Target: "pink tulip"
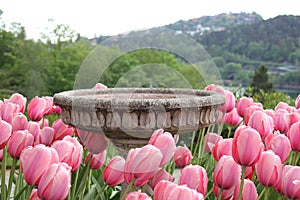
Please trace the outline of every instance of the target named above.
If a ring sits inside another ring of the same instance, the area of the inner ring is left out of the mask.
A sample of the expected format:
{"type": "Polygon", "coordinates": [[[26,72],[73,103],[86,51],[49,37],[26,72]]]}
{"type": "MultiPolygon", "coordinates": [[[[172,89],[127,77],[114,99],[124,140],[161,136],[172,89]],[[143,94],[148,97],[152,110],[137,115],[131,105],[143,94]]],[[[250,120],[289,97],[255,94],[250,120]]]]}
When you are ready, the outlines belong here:
{"type": "Polygon", "coordinates": [[[31,185],[37,186],[42,176],[52,163],[59,163],[59,159],[58,154],[55,149],[50,147],[46,147],[45,145],[39,144],[34,147],[30,146],[24,149],[21,154],[20,157],[20,166],[23,173],[23,176],[26,182],[31,185]]]}
{"type": "Polygon", "coordinates": [[[33,189],[31,192],[31,194],[29,198],[29,200],[42,200],[38,197],[38,193],[37,189],[33,189]]]}
{"type": "Polygon", "coordinates": [[[213,148],[218,141],[222,139],[222,136],[217,135],[219,134],[213,133],[207,133],[204,137],[203,139],[204,143],[204,151],[208,153],[211,153],[213,148]]]}
{"type": "Polygon", "coordinates": [[[33,121],[29,121],[27,125],[27,129],[34,137],[34,142],[35,140],[34,144],[39,144],[40,142],[40,127],[38,123],[33,121]]]}
{"type": "Polygon", "coordinates": [[[174,161],[177,167],[181,168],[184,167],[190,163],[193,157],[191,152],[186,146],[182,147],[183,146],[178,146],[175,151],[173,158],[174,158],[174,161]]]}
{"type": "Polygon", "coordinates": [[[74,138],[70,136],[66,136],[63,140],[58,140],[54,142],[51,146],[58,152],[60,162],[64,162],[68,164],[68,165],[72,167],[72,172],[77,171],[79,168],[82,161],[83,148],[82,147],[78,141],[74,138]]]}
{"type": "Polygon", "coordinates": [[[265,112],[265,113],[273,119],[274,119],[275,111],[271,109],[267,109],[263,111],[265,112]]]}
{"type": "Polygon", "coordinates": [[[157,147],[149,144],[141,148],[131,149],[128,153],[125,164],[125,175],[124,177],[127,184],[129,184],[132,180],[133,178],[135,181],[135,186],[140,187],[138,186],[143,186],[149,179],[153,177],[158,169],[160,164],[163,157],[162,153],[160,151],[157,147]]]}
{"type": "Polygon", "coordinates": [[[65,124],[61,119],[57,119],[59,120],[54,121],[52,125],[52,127],[55,131],[54,141],[55,140],[61,140],[66,136],[68,135],[71,136],[74,134],[74,128],[70,126],[65,124]]]}
{"type": "Polygon", "coordinates": [[[87,157],[86,158],[85,162],[88,163],[91,158],[90,164],[90,168],[94,170],[100,169],[103,166],[106,159],[106,150],[104,150],[104,151],[98,154],[94,154],[88,153],[87,157]]]}
{"type": "Polygon", "coordinates": [[[150,185],[153,190],[157,184],[162,180],[170,181],[172,182],[174,181],[174,177],[170,174],[163,168],[159,170],[155,173],[155,174],[151,180],[151,184],[150,185]]]}
{"type": "Polygon", "coordinates": [[[215,184],[217,184],[217,186],[223,189],[227,190],[236,185],[240,179],[241,175],[241,169],[240,165],[237,164],[231,156],[227,156],[225,155],[220,158],[220,159],[217,163],[217,164],[214,170],[213,179],[215,184]]]}
{"type": "Polygon", "coordinates": [[[45,172],[40,181],[38,185],[38,195],[41,199],[54,200],[62,199],[66,199],[70,190],[71,184],[71,167],[69,166],[65,163],[55,163],[51,165],[50,165],[48,169],[45,172]]]}
{"type": "Polygon", "coordinates": [[[54,106],[53,97],[45,96],[47,97],[42,97],[42,100],[43,98],[46,102],[46,107],[44,111],[44,115],[48,115],[52,114],[54,110],[54,106]]]}
{"type": "Polygon", "coordinates": [[[47,146],[50,146],[54,140],[54,132],[55,130],[53,128],[49,127],[43,127],[40,132],[40,144],[43,144],[47,146]]]}
{"type": "Polygon", "coordinates": [[[253,104],[254,101],[253,100],[251,97],[242,97],[238,99],[236,104],[236,108],[237,112],[239,115],[239,116],[244,117],[245,115],[246,109],[253,104]]]}
{"type": "Polygon", "coordinates": [[[288,114],[290,123],[290,126],[299,121],[300,121],[300,113],[294,112],[288,114]]]}
{"type": "Polygon", "coordinates": [[[92,88],[95,89],[107,89],[107,86],[101,83],[96,83],[94,87],[92,88]]]}
{"type": "Polygon", "coordinates": [[[251,166],[255,164],[258,160],[260,157],[261,153],[263,149],[263,144],[259,133],[254,129],[250,127],[246,126],[240,126],[240,127],[236,129],[233,140],[233,145],[232,152],[234,160],[239,164],[243,166],[251,166]]]}
{"type": "Polygon", "coordinates": [[[9,123],[11,123],[12,120],[16,112],[17,114],[19,110],[19,108],[20,110],[19,105],[13,103],[7,102],[9,103],[5,103],[0,109],[0,118],[5,121],[9,123]]]}
{"type": "Polygon", "coordinates": [[[263,108],[259,106],[254,105],[250,105],[252,106],[247,107],[244,115],[244,124],[247,125],[248,125],[248,121],[249,121],[252,114],[257,111],[263,111],[263,108]]]}
{"type": "Polygon", "coordinates": [[[28,114],[29,118],[35,121],[39,121],[43,118],[45,114],[45,110],[48,110],[47,105],[47,103],[45,99],[35,96],[29,103],[27,107],[28,111],[28,114]]]}
{"type": "Polygon", "coordinates": [[[154,189],[154,200],[184,200],[203,200],[204,198],[202,194],[197,192],[197,191],[190,188],[185,185],[178,185],[168,181],[163,180],[159,182],[154,189]]]}
{"type": "Polygon", "coordinates": [[[273,121],[273,119],[267,115],[267,114],[262,111],[255,111],[251,116],[249,120],[248,125],[249,126],[258,131],[262,139],[264,140],[264,139],[268,134],[272,134],[274,126],[273,121]]]}
{"type": "Polygon", "coordinates": [[[275,131],[274,134],[269,134],[265,139],[266,150],[271,150],[277,155],[280,157],[282,163],[284,163],[288,158],[290,154],[291,150],[291,145],[289,139],[284,134],[280,134],[280,132],[279,131],[275,131]]]}
{"type": "Polygon", "coordinates": [[[10,102],[9,103],[17,104],[19,107],[18,111],[16,112],[19,112],[24,113],[27,100],[27,98],[22,95],[18,93],[14,93],[9,99],[5,100],[5,104],[6,103],[10,102]]]}
{"type": "MultiPolygon", "coordinates": [[[[234,192],[235,187],[231,187],[231,188],[227,190],[225,189],[223,189],[222,194],[222,195],[221,199],[224,200],[231,200],[233,198],[234,192]]],[[[219,197],[221,189],[214,183],[213,186],[213,192],[216,197],[219,197]]],[[[238,185],[237,183],[236,185],[238,185]]]]}
{"type": "Polygon", "coordinates": [[[300,121],[296,123],[295,123],[292,125],[287,133],[287,136],[291,144],[291,147],[293,151],[299,152],[300,150],[300,121]]]}
{"type": "Polygon", "coordinates": [[[125,197],[125,200],[153,200],[145,193],[140,192],[142,191],[134,191],[136,192],[132,192],[128,193],[125,197]]]}
{"type": "Polygon", "coordinates": [[[283,102],[279,102],[275,108],[275,110],[274,108],[275,112],[279,110],[279,109],[283,109],[289,112],[289,113],[294,111],[295,108],[292,107],[287,104],[288,103],[283,102]]]}
{"type": "Polygon", "coordinates": [[[295,101],[295,105],[296,109],[300,109],[300,96],[299,94],[295,101]]]}
{"type": "Polygon", "coordinates": [[[34,142],[34,138],[33,135],[26,130],[23,130],[14,132],[13,133],[8,143],[8,151],[12,158],[17,159],[19,159],[20,156],[22,151],[27,147],[30,146],[32,146],[34,142]]]}
{"type": "Polygon", "coordinates": [[[233,110],[225,114],[224,118],[224,122],[229,125],[232,126],[236,126],[240,124],[243,119],[238,115],[236,108],[233,109],[233,110]]]}
{"type": "Polygon", "coordinates": [[[222,139],[217,142],[212,150],[212,152],[213,156],[216,161],[220,161],[218,160],[224,155],[232,156],[232,148],[233,140],[232,138],[228,138],[226,139],[222,139]]]}
{"type": "Polygon", "coordinates": [[[104,134],[99,133],[95,133],[84,131],[85,130],[76,129],[77,132],[79,137],[81,140],[84,146],[90,153],[94,154],[98,154],[102,152],[107,148],[108,144],[108,140],[105,136],[104,134]]]}
{"type": "Polygon", "coordinates": [[[224,112],[227,113],[232,111],[235,106],[235,98],[234,94],[230,91],[228,90],[224,90],[225,96],[225,98],[226,100],[224,105],[219,107],[219,110],[224,112]]]}
{"type": "Polygon", "coordinates": [[[174,154],[176,149],[176,145],[173,137],[170,133],[166,132],[163,133],[163,130],[161,129],[154,131],[148,143],[158,148],[161,152],[163,156],[162,160],[161,161],[160,166],[163,166],[170,161],[174,154]]]}
{"type": "Polygon", "coordinates": [[[3,158],[3,149],[0,149],[0,162],[2,162],[3,158]]]}
{"type": "MultiPolygon", "coordinates": [[[[242,200],[256,200],[258,199],[258,195],[255,184],[250,180],[248,179],[244,179],[244,182],[242,196],[242,200]]],[[[233,200],[238,200],[239,192],[240,188],[240,184],[236,184],[234,191],[233,200]]]]}
{"type": "Polygon", "coordinates": [[[103,174],[102,176],[104,181],[107,185],[114,186],[118,185],[124,181],[124,175],[125,159],[119,156],[116,156],[112,158],[106,166],[103,172],[103,174]]]}
{"type": "Polygon", "coordinates": [[[299,166],[295,166],[286,165],[283,169],[282,177],[280,185],[280,191],[289,198],[292,199],[300,199],[300,168],[299,166]]]}
{"type": "Polygon", "coordinates": [[[279,110],[275,111],[274,118],[273,117],[274,125],[274,130],[277,130],[281,132],[282,133],[286,133],[284,132],[288,131],[290,125],[290,121],[289,112],[287,110],[281,109],[277,109],[279,110]]]}
{"type": "Polygon", "coordinates": [[[11,123],[13,131],[14,133],[14,131],[23,130],[27,129],[28,125],[28,122],[26,116],[22,113],[15,113],[13,118],[12,119],[11,123]]]}
{"type": "Polygon", "coordinates": [[[225,97],[225,92],[223,87],[218,85],[212,84],[208,85],[208,86],[204,88],[204,90],[209,91],[211,91],[219,93],[224,95],[225,97]]]}
{"type": "Polygon", "coordinates": [[[280,157],[270,150],[262,152],[260,159],[258,161],[255,166],[256,170],[257,177],[259,181],[262,185],[266,187],[275,186],[280,180],[280,179],[282,172],[283,165],[282,165],[280,157]]]}
{"type": "Polygon", "coordinates": [[[184,167],[181,172],[178,182],[178,185],[186,185],[192,189],[194,189],[200,193],[204,195],[206,194],[207,190],[208,182],[208,178],[206,170],[202,167],[197,165],[190,165],[185,167],[184,167]]]}
{"type": "Polygon", "coordinates": [[[12,127],[9,123],[5,121],[0,119],[0,149],[3,149],[6,145],[9,140],[10,136],[11,138],[12,131],[12,127]]]}

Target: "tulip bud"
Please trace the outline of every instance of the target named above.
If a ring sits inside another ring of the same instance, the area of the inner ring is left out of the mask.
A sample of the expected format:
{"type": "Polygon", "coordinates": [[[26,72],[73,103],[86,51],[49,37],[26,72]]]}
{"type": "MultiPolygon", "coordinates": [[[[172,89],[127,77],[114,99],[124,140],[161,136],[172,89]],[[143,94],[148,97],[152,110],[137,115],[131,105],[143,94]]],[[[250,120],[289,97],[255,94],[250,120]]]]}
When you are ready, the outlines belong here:
{"type": "Polygon", "coordinates": [[[46,147],[45,145],[40,144],[33,147],[31,146],[28,147],[23,150],[20,156],[20,166],[23,173],[23,176],[26,182],[31,185],[36,186],[37,186],[42,176],[52,163],[59,163],[59,159],[58,154],[55,149],[50,147],[46,147]]]}
{"type": "Polygon", "coordinates": [[[158,148],[161,152],[163,156],[162,160],[161,161],[160,166],[163,166],[170,161],[174,154],[176,149],[176,145],[173,137],[170,133],[166,132],[164,132],[164,134],[162,129],[160,129],[156,131],[155,130],[151,137],[148,143],[158,148]]]}
{"type": "Polygon", "coordinates": [[[96,89],[94,90],[100,89],[98,90],[103,89],[107,89],[107,86],[101,83],[96,83],[94,87],[91,89],[96,89]]]}
{"type": "Polygon", "coordinates": [[[282,172],[283,165],[282,165],[280,157],[270,150],[262,152],[260,159],[258,161],[255,166],[258,180],[263,186],[267,187],[274,186],[279,182],[282,172]]]}
{"type": "Polygon", "coordinates": [[[58,153],[60,162],[64,162],[71,166],[73,172],[78,170],[82,161],[83,148],[82,147],[78,141],[74,138],[70,136],[66,136],[63,140],[59,140],[55,142],[51,145],[54,149],[55,148],[58,153]]]}
{"type": "Polygon", "coordinates": [[[0,149],[3,149],[6,145],[9,140],[10,136],[11,138],[12,131],[12,127],[9,123],[5,121],[0,119],[0,149]]]}
{"type": "Polygon", "coordinates": [[[300,188],[300,168],[299,166],[295,166],[285,165],[283,169],[282,177],[280,185],[280,191],[290,199],[300,199],[299,186],[300,188]]]}
{"type": "Polygon", "coordinates": [[[232,138],[228,138],[226,139],[222,139],[218,141],[212,150],[213,157],[214,157],[216,161],[220,161],[218,160],[224,155],[232,156],[232,148],[233,140],[232,138]]]}
{"type": "Polygon", "coordinates": [[[273,119],[267,115],[267,114],[262,111],[255,111],[251,116],[249,120],[248,125],[249,126],[258,131],[262,139],[264,139],[268,134],[272,134],[274,125],[273,123],[273,119]]]}
{"type": "Polygon", "coordinates": [[[37,189],[33,189],[31,192],[31,194],[29,198],[29,200],[42,200],[38,197],[38,193],[37,189]]]}
{"type": "Polygon", "coordinates": [[[55,130],[53,128],[49,127],[43,127],[41,131],[40,132],[40,142],[41,144],[45,144],[46,146],[50,146],[52,143],[54,139],[54,132],[55,130]]]}
{"type": "Polygon", "coordinates": [[[290,125],[290,121],[289,112],[287,110],[283,109],[280,109],[276,110],[273,118],[274,124],[274,129],[280,131],[282,133],[286,133],[288,130],[290,125]]]}
{"type": "Polygon", "coordinates": [[[152,188],[153,190],[157,184],[162,180],[170,181],[172,182],[174,181],[174,177],[170,174],[164,169],[163,168],[161,169],[155,173],[155,174],[151,180],[151,184],[150,185],[152,188]]]}
{"type": "Polygon", "coordinates": [[[13,133],[8,143],[8,151],[12,158],[19,159],[21,153],[26,147],[31,146],[33,145],[34,141],[33,135],[28,132],[27,130],[22,130],[24,131],[17,131],[13,133]]]}
{"type": "Polygon", "coordinates": [[[13,133],[15,131],[21,130],[23,130],[27,129],[28,125],[28,122],[26,116],[22,113],[15,113],[13,118],[12,119],[11,124],[13,129],[13,133]]]}
{"type": "Polygon", "coordinates": [[[5,103],[0,109],[0,118],[5,121],[9,123],[11,123],[13,118],[16,112],[17,114],[19,110],[19,105],[13,103],[7,102],[9,103],[5,103]]]}
{"type": "Polygon", "coordinates": [[[19,107],[18,111],[16,112],[19,112],[24,113],[27,100],[27,98],[22,95],[18,93],[14,93],[8,100],[5,100],[5,104],[6,103],[10,102],[9,103],[17,104],[19,107]]]}
{"type": "Polygon", "coordinates": [[[132,180],[133,179],[135,179],[135,186],[139,187],[144,185],[151,178],[152,178],[158,169],[160,164],[163,157],[163,156],[159,149],[152,145],[147,144],[149,145],[143,146],[145,147],[139,148],[131,149],[128,153],[125,164],[125,180],[128,185],[132,180]]]}
{"type": "Polygon", "coordinates": [[[233,144],[232,153],[234,160],[239,164],[243,166],[251,166],[257,162],[260,157],[263,147],[264,149],[260,134],[254,129],[250,127],[246,126],[240,126],[240,127],[236,129],[233,140],[233,144]]]}
{"type": "Polygon", "coordinates": [[[185,167],[184,167],[181,172],[178,182],[178,185],[186,185],[192,189],[194,189],[198,192],[204,195],[206,194],[207,190],[208,182],[208,178],[206,170],[202,167],[197,165],[190,165],[185,167]]]}
{"type": "Polygon", "coordinates": [[[219,134],[213,133],[209,133],[205,135],[203,139],[204,143],[204,151],[208,153],[211,153],[213,148],[218,141],[222,139],[222,136],[217,135],[219,134]]]}
{"type": "Polygon", "coordinates": [[[88,132],[83,130],[77,129],[76,130],[78,135],[82,142],[84,146],[90,153],[94,154],[98,154],[102,152],[107,148],[108,144],[108,139],[106,138],[104,134],[98,133],[88,132]]]}
{"type": "Polygon", "coordinates": [[[51,165],[50,165],[41,178],[41,179],[38,185],[38,196],[42,199],[54,200],[61,199],[66,199],[68,195],[71,185],[71,167],[69,166],[65,163],[55,163],[51,165]]]}
{"type": "Polygon", "coordinates": [[[132,192],[128,193],[125,197],[125,200],[153,200],[145,193],[140,192],[142,191],[134,191],[136,192],[132,192]]]}
{"type": "Polygon", "coordinates": [[[292,125],[287,133],[287,136],[291,144],[291,147],[293,151],[298,152],[300,151],[300,141],[299,143],[300,139],[300,121],[296,123],[295,123],[292,125]]]}
{"type": "Polygon", "coordinates": [[[52,125],[52,127],[55,131],[54,140],[62,140],[65,136],[70,135],[68,136],[72,136],[74,132],[74,128],[70,126],[65,124],[61,119],[57,119],[59,120],[54,121],[52,125]]]}
{"type": "Polygon", "coordinates": [[[225,113],[224,120],[225,123],[231,126],[236,126],[240,124],[243,119],[238,115],[236,108],[234,108],[231,112],[225,113]]]}
{"type": "Polygon", "coordinates": [[[225,155],[221,157],[216,166],[214,170],[213,179],[215,184],[220,188],[227,190],[233,187],[237,184],[240,179],[241,175],[241,166],[237,164],[231,156],[227,156],[225,155]]]}
{"type": "MultiPolygon", "coordinates": [[[[255,184],[250,180],[248,179],[244,179],[244,182],[242,194],[242,200],[254,200],[258,199],[258,195],[255,184]]],[[[233,200],[238,200],[239,192],[240,188],[240,184],[236,184],[235,188],[234,189],[234,196],[233,200]]]]}
{"type": "Polygon", "coordinates": [[[191,161],[193,157],[191,152],[186,146],[182,147],[183,146],[178,146],[175,151],[174,157],[174,161],[176,165],[176,166],[181,168],[186,166],[186,165],[190,164],[191,161]]]}
{"type": "Polygon", "coordinates": [[[300,109],[300,96],[299,94],[295,101],[295,105],[296,109],[300,109]]]}
{"type": "Polygon", "coordinates": [[[277,155],[280,157],[282,163],[284,163],[288,158],[290,154],[291,150],[291,145],[289,139],[284,134],[280,134],[280,132],[276,130],[274,134],[270,134],[265,138],[266,150],[271,150],[277,155]]]}
{"type": "Polygon", "coordinates": [[[253,104],[254,101],[253,100],[251,97],[242,97],[237,100],[236,108],[237,112],[240,115],[238,116],[244,117],[245,115],[246,109],[253,104]]]}
{"type": "Polygon", "coordinates": [[[124,158],[123,158],[119,156],[114,156],[106,166],[103,172],[103,176],[102,174],[104,180],[107,185],[114,186],[118,185],[124,181],[124,172],[125,162],[124,158]]]}
{"type": "Polygon", "coordinates": [[[94,154],[88,153],[88,154],[85,161],[87,164],[91,158],[90,164],[90,168],[94,170],[100,169],[103,165],[106,159],[106,150],[104,150],[104,151],[98,154],[94,154]]]}

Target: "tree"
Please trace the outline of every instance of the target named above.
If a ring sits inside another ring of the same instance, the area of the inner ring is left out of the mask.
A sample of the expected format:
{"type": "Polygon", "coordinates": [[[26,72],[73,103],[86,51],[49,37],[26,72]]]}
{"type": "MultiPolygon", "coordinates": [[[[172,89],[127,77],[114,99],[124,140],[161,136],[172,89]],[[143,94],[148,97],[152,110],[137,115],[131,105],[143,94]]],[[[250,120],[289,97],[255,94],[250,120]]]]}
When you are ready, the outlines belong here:
{"type": "Polygon", "coordinates": [[[273,85],[268,79],[268,69],[265,65],[261,65],[255,72],[251,83],[251,87],[253,88],[252,95],[253,97],[253,95],[261,93],[261,91],[268,92],[274,91],[273,90],[273,85]]]}

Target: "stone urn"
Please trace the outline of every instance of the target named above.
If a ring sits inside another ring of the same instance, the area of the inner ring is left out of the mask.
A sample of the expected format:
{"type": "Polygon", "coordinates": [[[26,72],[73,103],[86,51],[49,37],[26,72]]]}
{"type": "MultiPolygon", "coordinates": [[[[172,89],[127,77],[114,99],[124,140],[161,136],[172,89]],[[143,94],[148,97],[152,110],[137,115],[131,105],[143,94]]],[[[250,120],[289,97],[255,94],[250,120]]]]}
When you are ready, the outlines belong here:
{"type": "Polygon", "coordinates": [[[183,134],[192,132],[214,124],[218,118],[218,107],[224,104],[225,100],[224,96],[220,94],[201,90],[187,89],[163,88],[113,88],[98,90],[94,89],[74,90],[62,92],[54,95],[54,102],[62,108],[62,112],[61,117],[63,122],[76,128],[96,133],[103,134],[125,155],[131,148],[140,147],[148,143],[150,137],[154,130],[161,128],[173,134],[183,134]]]}

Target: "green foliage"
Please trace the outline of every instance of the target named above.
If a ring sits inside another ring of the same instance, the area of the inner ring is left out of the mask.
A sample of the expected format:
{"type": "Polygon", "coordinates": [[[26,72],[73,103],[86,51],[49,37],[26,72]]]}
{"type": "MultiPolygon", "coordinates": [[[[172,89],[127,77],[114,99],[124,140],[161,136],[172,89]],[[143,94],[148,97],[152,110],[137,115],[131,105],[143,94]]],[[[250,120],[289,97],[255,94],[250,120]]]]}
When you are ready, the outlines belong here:
{"type": "Polygon", "coordinates": [[[198,87],[202,79],[194,68],[186,63],[175,55],[169,52],[161,50],[155,49],[140,49],[121,56],[110,65],[106,70],[99,81],[104,83],[110,87],[120,86],[125,87],[155,87],[159,86],[172,87],[186,87],[190,85],[194,87],[198,87]]]}
{"type": "MultiPolygon", "coordinates": [[[[293,99],[288,95],[282,92],[275,91],[267,92],[260,90],[259,93],[255,93],[252,97],[253,98],[255,102],[259,102],[263,104],[265,110],[266,109],[274,109],[279,102],[284,102],[290,105],[294,105],[294,99],[293,99]]],[[[253,88],[249,87],[251,88],[246,89],[251,92],[252,90],[253,92],[253,88]]]]}
{"type": "Polygon", "coordinates": [[[256,94],[260,94],[262,90],[264,92],[269,92],[273,91],[273,84],[269,82],[268,72],[268,68],[264,65],[261,65],[254,73],[253,80],[252,78],[251,86],[253,89],[253,91],[251,91],[251,96],[253,96],[256,94]]]}
{"type": "Polygon", "coordinates": [[[211,33],[202,37],[198,37],[197,40],[202,44],[208,47],[208,52],[216,52],[215,48],[221,48],[223,53],[225,52],[229,52],[240,55],[245,55],[248,59],[277,62],[283,62],[287,61],[296,64],[299,60],[299,49],[300,23],[299,16],[279,16],[272,19],[257,22],[250,25],[246,24],[227,29],[224,31],[211,33]]]}

